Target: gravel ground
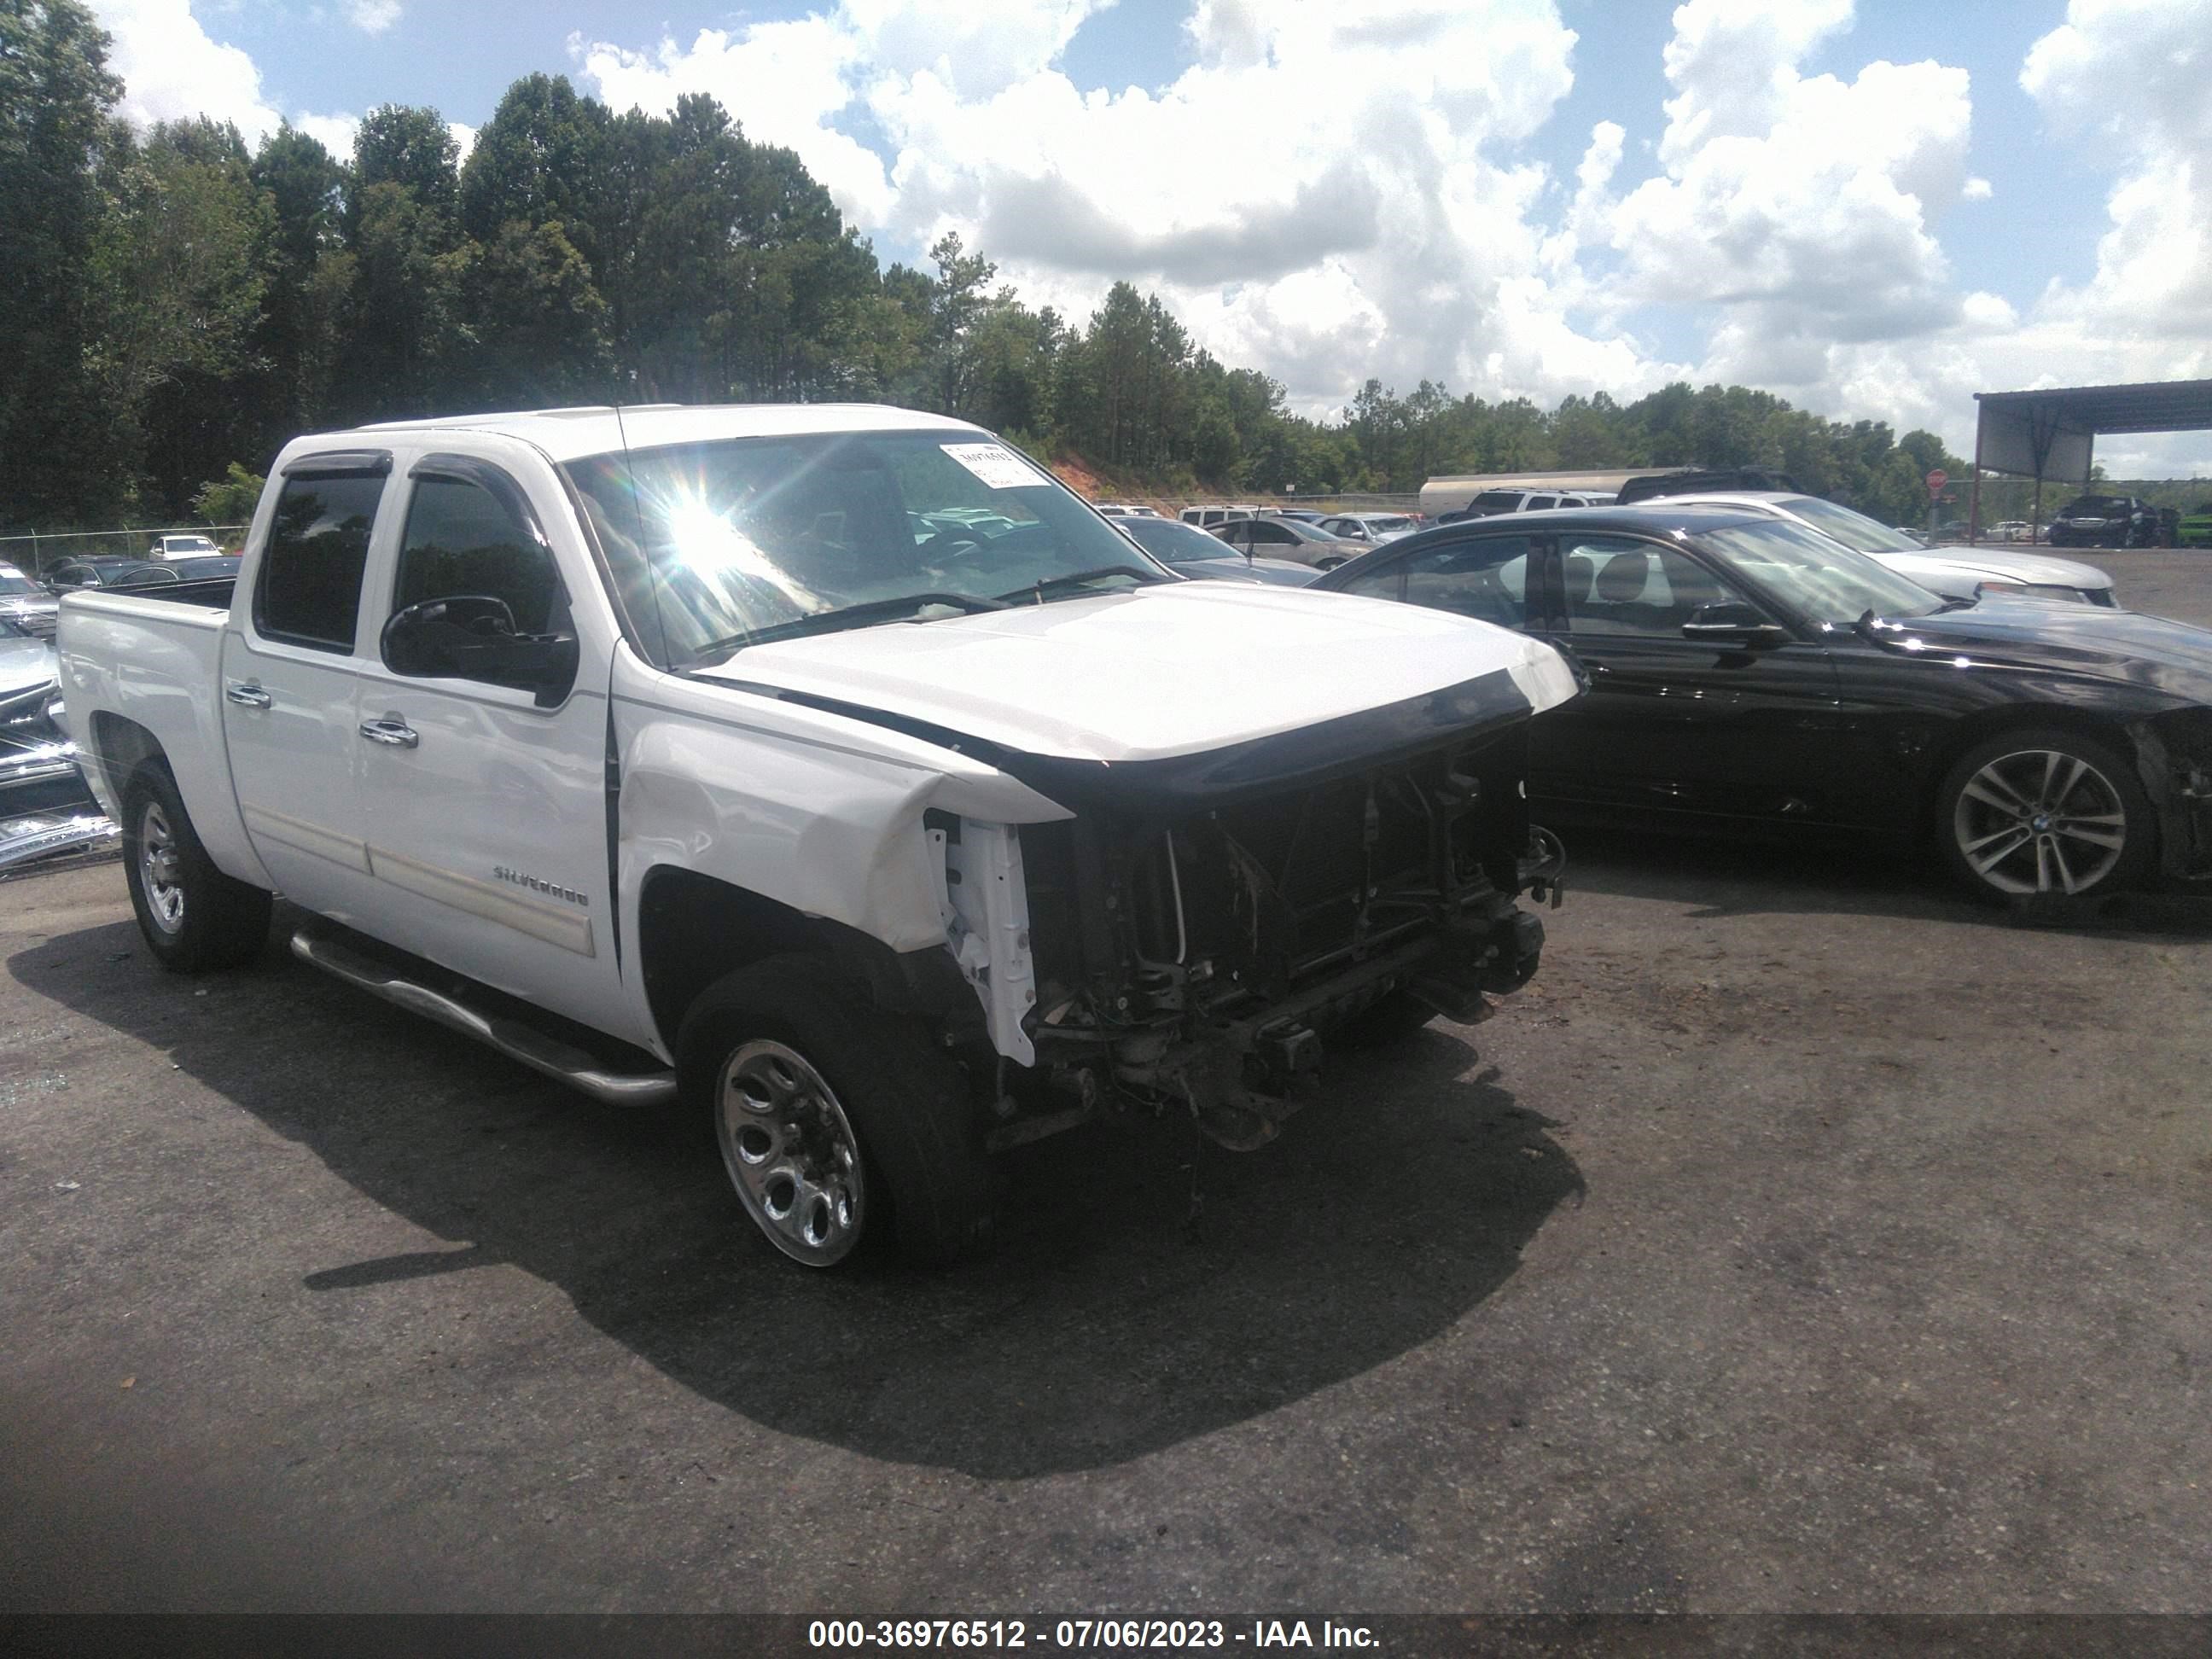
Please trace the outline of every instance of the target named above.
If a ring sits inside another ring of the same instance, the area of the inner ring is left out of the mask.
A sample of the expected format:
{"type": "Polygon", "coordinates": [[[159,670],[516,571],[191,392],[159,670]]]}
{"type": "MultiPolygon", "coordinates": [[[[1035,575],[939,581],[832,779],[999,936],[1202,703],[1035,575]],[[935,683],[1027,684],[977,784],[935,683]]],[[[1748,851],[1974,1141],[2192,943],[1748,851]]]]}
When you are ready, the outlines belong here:
{"type": "MultiPolygon", "coordinates": [[[[802,1276],[751,1239],[704,1141],[672,1119],[615,1115],[270,952],[253,970],[198,983],[159,974],[140,944],[113,865],[0,885],[0,1608],[656,1609],[956,1614],[1084,1610],[2150,1611],[2212,1606],[2212,902],[2137,897],[2081,930],[2024,928],[1953,900],[1936,876],[1867,860],[1625,842],[1582,842],[1540,977],[1482,1028],[1436,1027],[1382,1058],[1332,1063],[1322,1098],[1261,1154],[1200,1151],[1185,1133],[1081,1132],[1031,1149],[1017,1167],[1015,1236],[993,1261],[950,1275],[802,1276]]],[[[2212,623],[2206,555],[2100,555],[2138,606],[2212,623]]]]}

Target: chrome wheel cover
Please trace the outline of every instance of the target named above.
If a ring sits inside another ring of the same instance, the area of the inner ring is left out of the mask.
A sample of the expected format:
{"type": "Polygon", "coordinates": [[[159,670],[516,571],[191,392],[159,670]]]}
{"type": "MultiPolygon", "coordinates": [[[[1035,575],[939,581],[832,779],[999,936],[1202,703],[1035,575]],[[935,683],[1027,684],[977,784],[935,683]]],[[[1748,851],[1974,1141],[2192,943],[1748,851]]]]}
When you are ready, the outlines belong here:
{"type": "Polygon", "coordinates": [[[175,835],[159,801],[149,801],[142,811],[138,828],[137,864],[148,910],[155,926],[165,934],[173,935],[179,932],[185,921],[185,900],[181,863],[175,835]]]}
{"type": "Polygon", "coordinates": [[[740,1046],[726,1061],[716,1090],[716,1130],[724,1161],[742,1203],[769,1239],[787,1256],[809,1267],[829,1267],[842,1260],[859,1242],[866,1218],[866,1190],[858,1140],[832,1088],[804,1057],[782,1043],[763,1040],[740,1046]]]}
{"type": "Polygon", "coordinates": [[[1970,778],[1955,800],[1952,829],[1955,846],[1968,868],[1989,886],[2009,895],[2076,894],[2096,885],[2118,866],[2127,848],[2127,821],[2124,803],[2113,782],[2087,760],[2059,750],[2025,750],[1993,758],[1970,778]]]}

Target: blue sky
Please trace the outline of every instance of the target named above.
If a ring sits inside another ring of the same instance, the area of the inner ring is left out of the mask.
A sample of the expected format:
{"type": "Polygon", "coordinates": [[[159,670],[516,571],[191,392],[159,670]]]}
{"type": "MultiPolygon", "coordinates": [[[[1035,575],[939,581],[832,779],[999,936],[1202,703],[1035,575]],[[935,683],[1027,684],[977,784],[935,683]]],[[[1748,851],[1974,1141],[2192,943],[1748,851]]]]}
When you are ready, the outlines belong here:
{"type": "MultiPolygon", "coordinates": [[[[1826,413],[1936,426],[1958,448],[1970,442],[1973,390],[2212,374],[2212,0],[1955,0],[1944,7],[1846,0],[1692,0],[1680,7],[1569,0],[1339,0],[1327,6],[1210,0],[848,0],[831,5],[430,4],[424,0],[97,0],[140,118],[207,112],[256,131],[284,116],[343,145],[350,120],[384,100],[432,105],[465,128],[482,124],[513,78],[542,69],[612,102],[664,106],[684,90],[714,91],[755,136],[793,146],[886,258],[914,258],[941,231],[957,228],[1029,297],[1081,314],[1119,276],[1158,290],[1218,356],[1274,373],[1299,408],[1326,414],[1371,374],[1405,391],[1423,376],[1488,397],[1605,391],[1628,398],[1674,377],[1747,381],[1826,413]]],[[[2106,441],[2106,465],[2212,472],[2212,437],[2106,441]]]]}

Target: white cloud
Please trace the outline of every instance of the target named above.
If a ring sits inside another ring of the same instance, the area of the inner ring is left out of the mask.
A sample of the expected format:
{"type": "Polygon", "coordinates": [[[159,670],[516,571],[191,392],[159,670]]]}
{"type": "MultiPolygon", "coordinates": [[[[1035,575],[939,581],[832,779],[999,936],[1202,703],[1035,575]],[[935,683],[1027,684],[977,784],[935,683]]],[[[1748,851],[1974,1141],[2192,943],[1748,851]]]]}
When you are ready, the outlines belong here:
{"type": "Polygon", "coordinates": [[[332,155],[341,161],[349,161],[360,125],[359,118],[348,114],[332,116],[305,116],[294,120],[294,125],[321,143],[332,155]]]}
{"type": "Polygon", "coordinates": [[[2054,326],[2078,331],[2083,339],[2118,343],[2130,361],[2164,360],[2160,378],[2212,374],[2212,0],[2070,0],[2066,22],[2034,42],[2020,79],[2063,141],[2087,143],[2119,163],[2120,176],[2107,202],[2110,226],[2099,243],[2097,271],[2080,288],[2053,286],[2039,308],[2054,326]]]}
{"type": "Polygon", "coordinates": [[[791,145],[865,230],[913,247],[957,229],[1031,299],[1083,316],[1116,276],[1155,287],[1216,355],[1273,372],[1310,408],[1334,407],[1370,373],[1407,386],[1424,374],[1492,392],[1589,390],[1594,367],[1633,374],[1632,352],[1578,337],[1563,321],[1574,284],[1527,286],[1547,258],[1544,233],[1531,221],[1549,178],[1516,155],[1568,91],[1573,39],[1550,0],[1366,0],[1322,8],[1199,0],[1184,24],[1197,60],[1167,87],[1079,89],[1062,70],[1061,52],[1099,0],[847,0],[836,11],[797,23],[756,25],[647,52],[577,43],[580,67],[611,103],[665,109],[681,91],[712,91],[757,136],[791,145]],[[832,124],[859,117],[885,139],[890,167],[832,124]]]}
{"type": "MultiPolygon", "coordinates": [[[[108,67],[125,82],[119,112],[137,126],[199,116],[234,124],[251,146],[277,128],[283,115],[263,94],[260,70],[247,52],[210,38],[188,0],[89,0],[93,13],[113,41],[108,67]]],[[[354,117],[325,117],[293,112],[293,122],[329,143],[327,134],[343,130],[346,147],[339,155],[349,154],[354,117]]]]}
{"type": "Polygon", "coordinates": [[[201,115],[235,123],[251,143],[279,125],[279,114],[262,97],[260,72],[247,52],[211,40],[194,15],[189,0],[91,0],[94,14],[113,39],[109,66],[125,83],[120,112],[138,126],[201,115]]]}
{"type": "Polygon", "coordinates": [[[617,112],[635,106],[665,114],[684,93],[709,93],[740,118],[750,138],[793,149],[848,214],[864,224],[877,223],[889,209],[891,195],[883,165],[875,154],[829,125],[854,99],[845,77],[859,67],[858,39],[848,26],[823,18],[810,17],[750,26],[737,33],[703,29],[688,47],[666,39],[649,51],[570,38],[569,50],[601,97],[617,112]]]}
{"type": "MultiPolygon", "coordinates": [[[[1025,295],[1080,320],[1119,276],[1158,290],[1208,349],[1278,376],[1307,413],[1333,410],[1371,374],[1404,391],[1425,376],[1491,398],[1604,390],[1630,398],[1669,379],[1746,380],[1820,412],[1929,426],[1969,446],[1974,390],[2212,373],[2212,0],[2071,0],[2063,21],[2033,43],[2020,77],[2059,143],[2113,175],[2094,274],[2021,305],[1962,289],[1943,247],[1954,209],[1994,194],[1970,169],[1972,92],[1961,68],[1850,58],[1853,0],[1686,0],[1674,14],[1662,111],[1621,107],[1595,125],[1571,176],[1531,158],[1571,84],[1575,36],[1550,0],[1346,0],[1330,6],[1187,0],[1188,67],[1164,86],[1081,87],[1065,70],[1067,46],[1103,0],[826,0],[816,14],[653,40],[569,41],[581,84],[617,106],[665,111],[687,91],[715,95],[756,140],[792,147],[856,225],[900,252],[957,229],[1025,295]],[[1701,337],[1657,350],[1645,331],[1687,319],[1701,337]],[[1851,66],[1810,75],[1814,54],[1851,66]]],[[[251,57],[210,38],[189,0],[95,0],[137,123],[205,113],[259,139],[281,117],[251,57]]],[[[2204,453],[2201,439],[2108,444],[2107,464],[2204,453]]],[[[400,0],[348,0],[328,15],[374,33],[398,20],[400,0]]],[[[290,111],[293,122],[348,155],[356,118],[290,111]]]]}
{"type": "Polygon", "coordinates": [[[1852,80],[1800,75],[1797,60],[1850,20],[1848,0],[1792,9],[1759,0],[1692,0],[1680,9],[1664,62],[1674,90],[1659,149],[1664,173],[1638,185],[1606,216],[1633,297],[1674,305],[1718,305],[1721,316],[1705,367],[1717,377],[1797,392],[1830,381],[1834,354],[1854,344],[1923,337],[1960,321],[1963,305],[1933,226],[1938,214],[1964,197],[1971,110],[1966,72],[1936,64],[1869,63],[1852,80]]]}
{"type": "Polygon", "coordinates": [[[372,36],[382,34],[397,23],[402,15],[403,7],[399,0],[349,0],[345,10],[348,19],[356,27],[372,36]]]}

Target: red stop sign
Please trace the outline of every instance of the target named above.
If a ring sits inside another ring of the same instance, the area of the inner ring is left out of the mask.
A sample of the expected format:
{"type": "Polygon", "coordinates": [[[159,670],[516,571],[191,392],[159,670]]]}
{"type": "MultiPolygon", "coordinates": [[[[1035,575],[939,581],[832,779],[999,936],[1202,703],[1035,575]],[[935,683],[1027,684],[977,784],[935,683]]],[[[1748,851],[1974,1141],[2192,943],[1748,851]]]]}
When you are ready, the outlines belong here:
{"type": "Polygon", "coordinates": [[[1948,482],[1948,474],[1942,469],[1933,469],[1926,476],[1925,483],[1931,495],[1940,492],[1948,482]]]}

